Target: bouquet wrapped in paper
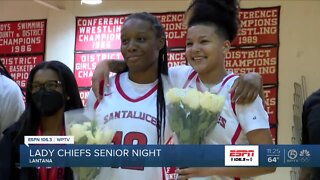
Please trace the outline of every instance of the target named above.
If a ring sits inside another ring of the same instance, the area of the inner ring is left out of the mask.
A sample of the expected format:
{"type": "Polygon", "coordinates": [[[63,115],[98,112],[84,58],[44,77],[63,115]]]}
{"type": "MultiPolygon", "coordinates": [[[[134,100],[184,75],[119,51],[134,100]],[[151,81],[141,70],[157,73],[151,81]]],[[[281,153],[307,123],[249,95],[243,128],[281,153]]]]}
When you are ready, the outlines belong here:
{"type": "Polygon", "coordinates": [[[206,92],[203,93],[194,89],[185,89],[173,88],[168,91],[166,95],[167,101],[168,116],[169,124],[171,128],[175,133],[177,137],[180,144],[200,144],[204,143],[204,140],[208,133],[213,130],[216,124],[222,110],[225,101],[225,97],[213,94],[206,92]]]}
{"type": "MultiPolygon", "coordinates": [[[[114,136],[115,132],[105,124],[101,124],[97,122],[96,118],[96,114],[94,110],[84,109],[76,109],[78,110],[73,110],[65,112],[65,119],[66,135],[74,136],[74,140],[75,144],[110,144],[114,136]]],[[[75,175],[75,179],[82,180],[90,180],[95,178],[100,172],[100,167],[74,167],[72,169],[75,175]]]]}

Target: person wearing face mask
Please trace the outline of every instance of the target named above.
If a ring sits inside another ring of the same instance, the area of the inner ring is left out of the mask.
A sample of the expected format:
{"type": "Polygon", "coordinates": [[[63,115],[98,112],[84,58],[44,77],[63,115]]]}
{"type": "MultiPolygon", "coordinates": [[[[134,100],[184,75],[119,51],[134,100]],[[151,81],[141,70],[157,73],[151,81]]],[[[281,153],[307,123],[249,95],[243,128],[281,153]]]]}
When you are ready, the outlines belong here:
{"type": "Polygon", "coordinates": [[[31,180],[66,180],[73,179],[73,174],[70,168],[61,168],[57,167],[47,168],[43,167],[33,168],[21,168],[19,164],[19,145],[24,143],[24,136],[29,135],[36,135],[40,136],[45,135],[64,135],[65,130],[64,123],[64,112],[72,109],[83,108],[76,81],[72,72],[66,65],[58,61],[47,61],[39,64],[32,69],[27,82],[26,99],[26,108],[25,110],[17,122],[5,130],[3,139],[0,142],[0,176],[2,180],[22,179],[31,180]]]}

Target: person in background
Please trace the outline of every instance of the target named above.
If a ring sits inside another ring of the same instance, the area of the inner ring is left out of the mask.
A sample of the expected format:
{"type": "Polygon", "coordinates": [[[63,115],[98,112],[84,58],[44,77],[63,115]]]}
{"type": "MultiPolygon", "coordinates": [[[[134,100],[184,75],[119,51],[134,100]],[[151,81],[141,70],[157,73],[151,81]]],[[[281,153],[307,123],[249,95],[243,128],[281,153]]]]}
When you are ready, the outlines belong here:
{"type": "MultiPolygon", "coordinates": [[[[302,144],[320,144],[320,130],[319,132],[320,126],[320,89],[311,94],[305,101],[303,106],[302,119],[302,144]]],[[[320,178],[320,168],[301,168],[299,179],[302,180],[319,180],[320,178]]]]}
{"type": "Polygon", "coordinates": [[[8,127],[18,120],[18,119],[24,110],[25,106],[23,99],[23,95],[21,90],[19,86],[12,79],[10,75],[6,70],[0,59],[0,104],[1,102],[0,109],[0,141],[2,137],[2,132],[8,127]]]}
{"type": "Polygon", "coordinates": [[[19,164],[19,145],[24,144],[24,136],[29,135],[36,135],[40,136],[45,135],[65,135],[64,118],[64,112],[73,109],[82,108],[83,106],[80,97],[77,84],[74,76],[71,70],[65,65],[58,61],[46,61],[35,66],[30,72],[27,83],[26,98],[26,108],[19,120],[4,131],[4,136],[0,143],[0,174],[1,180],[25,179],[28,180],[66,180],[73,179],[73,174],[71,168],[59,168],[55,167],[49,168],[42,167],[36,168],[22,168],[19,164]]]}
{"type": "MultiPolygon", "coordinates": [[[[237,76],[232,73],[228,73],[225,68],[225,58],[230,48],[232,40],[236,37],[240,23],[238,13],[239,8],[237,0],[193,0],[187,11],[189,15],[187,23],[186,57],[188,62],[195,70],[190,70],[186,80],[183,84],[195,87],[200,91],[205,91],[227,97],[219,119],[224,123],[218,123],[205,139],[207,144],[227,144],[231,145],[242,144],[248,144],[252,145],[261,144],[273,144],[269,126],[268,115],[264,108],[262,99],[258,96],[253,102],[245,105],[235,104],[232,100],[233,93],[229,94],[230,89],[237,76]]],[[[196,177],[206,177],[202,179],[223,179],[246,178],[274,172],[276,168],[270,167],[239,168],[225,167],[192,168],[178,169],[177,171],[180,180],[196,177]]]]}

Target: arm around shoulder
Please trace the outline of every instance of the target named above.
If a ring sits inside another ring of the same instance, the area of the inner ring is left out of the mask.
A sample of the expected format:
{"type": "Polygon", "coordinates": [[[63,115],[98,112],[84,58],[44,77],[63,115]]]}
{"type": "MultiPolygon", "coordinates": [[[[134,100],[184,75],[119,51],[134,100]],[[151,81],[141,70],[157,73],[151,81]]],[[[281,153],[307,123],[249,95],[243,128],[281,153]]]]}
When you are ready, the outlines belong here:
{"type": "Polygon", "coordinates": [[[230,91],[232,94],[234,91],[234,95],[232,101],[236,102],[238,104],[245,104],[252,103],[256,98],[259,95],[263,100],[264,102],[263,84],[261,75],[255,72],[251,72],[243,75],[240,75],[234,83],[230,91]]]}

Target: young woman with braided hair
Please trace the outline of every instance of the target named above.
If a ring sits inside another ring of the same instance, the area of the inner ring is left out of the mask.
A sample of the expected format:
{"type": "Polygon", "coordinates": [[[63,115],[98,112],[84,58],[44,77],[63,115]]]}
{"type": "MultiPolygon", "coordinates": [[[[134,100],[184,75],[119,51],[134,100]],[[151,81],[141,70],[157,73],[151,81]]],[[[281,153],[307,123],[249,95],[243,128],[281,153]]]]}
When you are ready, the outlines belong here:
{"type": "MultiPolygon", "coordinates": [[[[95,99],[93,92],[89,93],[87,107],[96,109],[97,114],[116,132],[112,142],[116,145],[125,144],[125,145],[136,144],[142,145],[151,144],[160,144],[164,142],[165,116],[165,110],[164,89],[167,89],[168,83],[167,77],[168,73],[167,62],[167,53],[165,36],[163,27],[155,16],[148,13],[136,13],[131,15],[127,18],[122,26],[121,33],[121,52],[127,65],[127,72],[119,73],[110,79],[111,88],[105,89],[103,99],[99,102],[95,99]]],[[[160,180],[164,179],[162,167],[114,167],[112,168],[103,168],[97,179],[110,179],[115,180],[138,179],[151,179],[160,180]]]]}

